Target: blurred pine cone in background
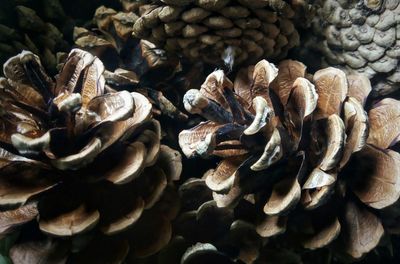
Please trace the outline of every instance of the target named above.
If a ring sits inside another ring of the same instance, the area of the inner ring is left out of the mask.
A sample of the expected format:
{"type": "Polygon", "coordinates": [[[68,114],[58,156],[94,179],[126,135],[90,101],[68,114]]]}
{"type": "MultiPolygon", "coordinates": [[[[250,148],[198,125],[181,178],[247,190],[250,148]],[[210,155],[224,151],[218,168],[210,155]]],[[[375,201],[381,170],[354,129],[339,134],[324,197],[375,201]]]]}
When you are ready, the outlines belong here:
{"type": "Polygon", "coordinates": [[[101,61],[87,52],[75,48],[70,53],[61,71],[55,80],[46,73],[38,57],[30,52],[23,52],[9,59],[4,66],[4,77],[0,81],[1,126],[0,203],[2,210],[0,214],[0,227],[1,235],[20,232],[18,239],[9,252],[14,263],[49,263],[55,261],[74,263],[119,263],[128,256],[141,257],[155,253],[168,243],[171,235],[171,221],[179,211],[179,200],[173,182],[179,179],[182,167],[180,153],[160,143],[161,137],[161,125],[151,117],[152,106],[148,99],[139,93],[123,91],[109,92],[103,75],[104,67],[101,61]]]}
{"type": "MultiPolygon", "coordinates": [[[[375,1],[365,0],[340,1],[338,0],[327,0],[325,1],[315,1],[316,15],[312,25],[312,30],[311,37],[307,37],[307,33],[304,34],[304,41],[301,52],[305,61],[313,57],[313,52],[318,51],[322,52],[323,62],[323,66],[329,65],[341,67],[344,71],[349,73],[356,72],[364,74],[371,80],[373,89],[372,96],[384,95],[396,91],[400,86],[400,73],[398,63],[400,56],[400,45],[398,29],[400,24],[398,17],[399,17],[400,8],[399,1],[395,0],[386,1],[380,0],[375,1]]],[[[310,65],[315,64],[315,61],[310,61],[310,65]]]]}
{"type": "Polygon", "coordinates": [[[167,50],[182,54],[192,62],[200,60],[215,65],[226,65],[230,66],[256,62],[261,58],[279,59],[285,57],[289,49],[299,44],[299,36],[293,21],[295,17],[294,8],[301,8],[300,1],[285,1],[281,0],[261,1],[250,1],[240,0],[236,1],[224,0],[189,0],[185,1],[165,0],[147,1],[148,5],[142,5],[139,9],[140,18],[134,23],[133,30],[134,36],[148,40],[167,50]]]}
{"type": "Polygon", "coordinates": [[[3,64],[9,57],[17,54],[23,50],[28,50],[40,56],[42,62],[46,70],[50,71],[54,74],[56,73],[57,57],[60,52],[67,52],[70,46],[63,36],[72,26],[72,20],[68,18],[58,0],[24,1],[17,1],[5,0],[0,2],[0,63],[3,64]]]}
{"type": "Polygon", "coordinates": [[[278,68],[265,60],[239,71],[232,83],[220,69],[208,76],[200,90],[194,89],[188,91],[184,98],[185,107],[191,114],[198,114],[208,120],[191,129],[182,131],[179,136],[179,143],[186,157],[206,157],[217,156],[223,159],[218,166],[204,175],[206,184],[213,192],[213,197],[218,207],[235,209],[244,205],[255,213],[244,214],[248,221],[253,223],[258,234],[265,238],[277,237],[277,241],[286,240],[292,246],[300,246],[306,249],[313,250],[327,247],[333,250],[335,257],[359,259],[378,246],[385,233],[398,233],[399,210],[396,204],[400,195],[400,155],[398,151],[399,130],[398,121],[400,102],[390,98],[364,105],[372,87],[367,77],[359,75],[347,75],[337,68],[327,68],[316,72],[313,76],[306,73],[306,67],[300,62],[289,60],[282,61],[278,68]]]}
{"type": "Polygon", "coordinates": [[[47,71],[53,74],[57,73],[56,66],[64,60],[72,45],[72,35],[74,26],[79,25],[83,25],[90,19],[96,8],[102,4],[107,4],[113,7],[118,6],[114,0],[93,0],[89,1],[69,0],[2,0],[0,3],[0,64],[2,65],[9,57],[17,54],[23,50],[28,50],[38,55],[47,71]]]}

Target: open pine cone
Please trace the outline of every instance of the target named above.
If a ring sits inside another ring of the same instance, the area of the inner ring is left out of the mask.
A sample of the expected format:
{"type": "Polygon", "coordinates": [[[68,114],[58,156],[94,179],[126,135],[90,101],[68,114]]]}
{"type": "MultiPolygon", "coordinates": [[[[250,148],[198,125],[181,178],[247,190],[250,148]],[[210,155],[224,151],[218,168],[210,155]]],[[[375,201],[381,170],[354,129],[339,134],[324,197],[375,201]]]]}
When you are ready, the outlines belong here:
{"type": "Polygon", "coordinates": [[[126,91],[107,93],[103,74],[104,66],[98,58],[85,51],[74,49],[70,53],[65,64],[55,81],[46,74],[37,56],[26,51],[8,60],[4,66],[4,76],[0,82],[1,123],[0,204],[3,210],[0,214],[0,230],[2,235],[14,232],[28,223],[32,225],[30,229],[22,229],[19,239],[9,253],[15,263],[25,263],[23,259],[30,259],[32,263],[61,254],[60,259],[69,258],[72,263],[114,263],[122,261],[128,253],[137,256],[146,256],[154,253],[167,244],[171,235],[170,220],[175,217],[179,206],[178,196],[172,182],[178,180],[182,169],[180,153],[160,144],[161,130],[159,123],[151,118],[152,105],[142,94],[126,91]],[[32,230],[39,230],[44,240],[31,239],[32,230]]]}
{"type": "Polygon", "coordinates": [[[376,247],[385,233],[385,226],[381,223],[387,221],[383,212],[397,201],[400,195],[400,154],[393,148],[399,139],[400,128],[397,124],[400,102],[389,97],[366,107],[369,114],[364,110],[366,99],[371,89],[368,78],[360,75],[347,75],[337,68],[327,68],[316,72],[313,76],[307,75],[305,67],[302,63],[290,60],[282,61],[278,68],[264,60],[255,65],[241,70],[233,83],[219,70],[209,75],[200,90],[189,90],[184,99],[186,109],[191,113],[200,115],[208,120],[191,129],[182,131],[178,137],[183,153],[188,157],[200,156],[204,157],[217,156],[223,159],[216,168],[205,175],[206,184],[213,192],[214,199],[219,207],[235,207],[245,199],[257,209],[257,232],[263,237],[270,237],[285,233],[308,250],[332,246],[337,255],[359,258],[376,247]]]}
{"type": "Polygon", "coordinates": [[[316,49],[322,52],[325,64],[330,65],[335,65],[341,67],[347,72],[358,72],[367,75],[371,80],[374,91],[373,95],[384,95],[397,90],[400,86],[400,75],[398,63],[400,56],[400,45],[399,34],[396,33],[400,24],[398,17],[400,9],[399,1],[384,1],[356,0],[350,1],[329,0],[325,1],[317,1],[317,14],[314,20],[312,29],[313,29],[314,38],[310,39],[308,45],[315,51],[316,49]]]}
{"type": "Polygon", "coordinates": [[[262,57],[273,58],[283,58],[289,49],[299,44],[299,37],[292,20],[295,14],[291,5],[291,1],[276,0],[266,1],[251,1],[241,0],[237,1],[223,0],[190,0],[186,1],[170,0],[149,1],[148,5],[140,6],[140,18],[135,21],[133,28],[133,33],[136,37],[146,39],[167,50],[177,52],[194,61],[200,60],[215,65],[239,65],[245,63],[254,63],[262,57]]]}

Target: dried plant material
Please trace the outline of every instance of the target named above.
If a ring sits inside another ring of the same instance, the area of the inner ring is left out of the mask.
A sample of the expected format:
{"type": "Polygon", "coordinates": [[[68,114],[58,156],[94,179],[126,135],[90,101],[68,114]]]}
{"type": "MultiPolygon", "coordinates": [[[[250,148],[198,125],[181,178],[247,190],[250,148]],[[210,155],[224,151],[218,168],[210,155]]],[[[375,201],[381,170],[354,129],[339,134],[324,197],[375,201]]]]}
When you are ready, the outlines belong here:
{"type": "Polygon", "coordinates": [[[57,54],[61,52],[67,52],[71,46],[66,37],[71,34],[71,24],[77,23],[77,16],[72,17],[64,11],[64,7],[59,0],[51,1],[45,1],[37,2],[27,1],[20,2],[14,1],[4,3],[3,8],[7,10],[6,14],[2,15],[0,27],[0,47],[1,52],[0,59],[0,65],[4,64],[9,57],[14,56],[24,50],[28,50],[33,52],[39,56],[44,67],[53,74],[56,73],[57,61],[57,54]]]}
{"type": "Polygon", "coordinates": [[[262,237],[270,237],[278,235],[283,233],[286,231],[286,227],[287,217],[283,216],[279,216],[275,215],[277,216],[265,216],[263,220],[257,224],[256,230],[258,234],[262,237]]]}
{"type": "Polygon", "coordinates": [[[293,83],[291,95],[288,100],[286,105],[285,114],[287,118],[287,122],[285,124],[288,130],[290,136],[294,142],[296,146],[299,144],[302,138],[303,130],[304,123],[306,118],[310,116],[317,106],[318,98],[314,85],[307,80],[299,76],[293,83]]]}
{"type": "Polygon", "coordinates": [[[209,173],[206,178],[206,183],[209,188],[214,191],[221,191],[228,190],[232,185],[235,178],[235,174],[239,167],[246,157],[244,156],[234,157],[225,159],[216,167],[217,168],[209,173]]]}
{"type": "Polygon", "coordinates": [[[222,122],[232,120],[232,114],[229,113],[221,107],[219,106],[211,99],[206,98],[202,93],[202,92],[195,89],[191,89],[185,94],[184,99],[184,105],[187,111],[193,114],[197,113],[202,115],[211,121],[218,122],[222,122]]]}
{"type": "Polygon", "coordinates": [[[340,239],[341,244],[340,249],[354,258],[360,258],[364,254],[368,252],[377,245],[383,236],[384,230],[380,221],[375,215],[364,208],[352,202],[348,202],[346,205],[344,215],[342,237],[340,239]]]}
{"type": "Polygon", "coordinates": [[[352,75],[348,75],[347,80],[348,78],[348,95],[356,99],[364,106],[366,102],[368,96],[372,89],[370,81],[365,75],[359,74],[350,74],[352,75]]]}
{"type": "Polygon", "coordinates": [[[39,223],[41,231],[54,235],[61,236],[71,236],[89,230],[95,226],[99,220],[100,215],[98,211],[89,212],[84,206],[81,206],[68,213],[62,214],[56,218],[49,220],[41,220],[39,223]]]}
{"type": "Polygon", "coordinates": [[[367,140],[368,143],[384,149],[388,148],[394,145],[398,142],[400,132],[398,126],[397,127],[399,112],[399,101],[390,98],[386,98],[373,106],[373,108],[369,111],[368,115],[370,127],[370,131],[369,136],[367,140]]]}
{"type": "MultiPolygon", "coordinates": [[[[179,25],[170,22],[183,10],[175,6],[170,6],[163,8],[157,8],[142,1],[137,3],[130,3],[128,8],[122,11],[115,10],[101,6],[96,10],[93,27],[87,29],[78,27],[74,28],[74,38],[75,44],[101,59],[105,64],[106,71],[104,75],[107,87],[119,91],[125,90],[138,92],[147,97],[154,106],[152,111],[155,116],[164,115],[177,121],[187,120],[187,116],[179,110],[178,105],[181,97],[180,90],[186,91],[190,87],[193,76],[189,76],[191,69],[182,68],[179,58],[172,53],[165,51],[149,41],[133,37],[134,23],[153,23],[154,19],[166,22],[168,26],[164,27],[158,26],[151,30],[152,37],[159,39],[174,31],[179,25]],[[145,20],[139,18],[142,13],[150,16],[145,20]]],[[[195,78],[200,78],[198,73],[195,78]]]]}
{"type": "Polygon", "coordinates": [[[345,129],[348,131],[346,141],[344,148],[342,160],[340,162],[340,167],[343,167],[348,161],[353,153],[357,152],[363,149],[366,144],[369,133],[368,117],[367,114],[362,107],[361,103],[352,97],[348,97],[348,98],[344,103],[344,117],[345,129]]]}
{"type": "Polygon", "coordinates": [[[355,178],[352,183],[352,186],[356,195],[366,204],[377,209],[381,209],[390,205],[397,201],[400,196],[399,186],[400,182],[399,178],[398,165],[400,160],[400,156],[397,152],[390,150],[381,150],[375,147],[367,145],[361,152],[357,153],[357,158],[367,160],[365,161],[373,162],[374,166],[373,170],[364,170],[363,180],[361,179],[361,175],[355,175],[355,178]],[[367,180],[367,185],[361,182],[367,180]]]}
{"type": "Polygon", "coordinates": [[[266,169],[281,159],[284,151],[281,140],[282,140],[279,130],[275,129],[269,141],[266,145],[262,154],[258,160],[249,168],[254,171],[260,171],[266,169]]]}
{"type": "Polygon", "coordinates": [[[192,247],[187,250],[183,256],[181,262],[183,264],[194,264],[208,262],[213,261],[211,262],[226,263],[235,263],[232,261],[226,256],[218,251],[213,245],[209,244],[202,244],[198,243],[192,247]]]}
{"type": "Polygon", "coordinates": [[[251,87],[251,83],[254,70],[254,66],[248,66],[250,67],[245,67],[240,69],[238,72],[234,81],[234,90],[236,94],[242,98],[243,98],[243,103],[246,110],[250,110],[252,102],[252,91],[251,89],[247,89],[247,87],[251,87]]]}
{"type": "Polygon", "coordinates": [[[258,235],[254,229],[253,225],[245,221],[239,220],[235,220],[232,224],[230,228],[230,234],[229,239],[233,240],[233,243],[239,245],[240,250],[238,258],[246,263],[252,263],[258,258],[259,254],[259,247],[261,246],[261,242],[259,239],[258,235]]]}
{"type": "Polygon", "coordinates": [[[213,133],[218,130],[219,126],[212,122],[205,122],[201,123],[193,129],[184,131],[179,134],[179,141],[182,142],[182,150],[185,155],[189,157],[196,155],[202,155],[205,151],[205,155],[213,145],[212,138],[213,133]]]}
{"type": "MultiPolygon", "coordinates": [[[[43,236],[60,237],[69,243],[77,237],[92,237],[95,233],[101,243],[109,243],[107,236],[132,232],[128,237],[135,238],[152,228],[161,227],[168,231],[178,209],[177,194],[173,181],[179,180],[182,169],[180,155],[174,150],[160,144],[161,136],[160,124],[152,118],[152,105],[145,96],[136,92],[110,91],[106,88],[103,63],[98,58],[83,50],[75,49],[70,52],[55,82],[44,70],[38,56],[26,51],[8,60],[4,67],[5,78],[1,82],[4,95],[0,101],[3,110],[0,117],[2,128],[0,141],[4,147],[0,151],[0,204],[9,206],[1,213],[5,223],[1,224],[3,234],[21,230],[21,240],[34,239],[28,243],[35,243],[36,239],[27,234],[23,225],[36,219],[39,225],[32,230],[43,236]],[[31,87],[27,90],[34,95],[32,101],[26,98],[19,102],[22,86],[31,87]],[[153,219],[162,219],[162,224],[141,219],[151,213],[153,219]],[[132,226],[141,226],[144,220],[147,224],[133,231],[132,226]]],[[[103,257],[113,262],[120,262],[126,257],[129,250],[128,243],[135,244],[133,253],[149,255],[159,251],[169,240],[171,235],[165,235],[157,245],[150,245],[144,239],[139,242],[125,241],[120,250],[103,257]]],[[[53,249],[42,243],[35,245],[39,248],[35,254],[17,241],[13,258],[36,258],[51,262],[53,249]]],[[[93,254],[91,241],[86,241],[85,247],[66,248],[61,259],[79,263],[93,254]]],[[[157,229],[155,237],[162,231],[157,229]]]]}
{"type": "MultiPolygon", "coordinates": [[[[314,58],[320,61],[322,60],[322,64],[339,67],[350,74],[364,74],[371,82],[373,88],[372,96],[386,95],[395,91],[399,88],[398,61],[399,56],[398,47],[399,43],[396,40],[396,28],[400,24],[394,18],[398,12],[400,7],[397,1],[355,1],[351,3],[335,0],[329,1],[317,1],[314,6],[316,10],[315,15],[312,21],[311,34],[304,41],[304,46],[300,52],[306,51],[306,56],[314,58]]],[[[357,98],[354,94],[350,93],[350,95],[357,98]]],[[[353,79],[351,76],[349,84],[353,79]]],[[[358,78],[360,82],[366,83],[358,78]]]]}
{"type": "Polygon", "coordinates": [[[251,89],[253,90],[253,99],[258,96],[265,97],[264,99],[268,100],[268,97],[265,96],[268,92],[270,84],[271,84],[278,74],[278,70],[274,64],[270,63],[266,60],[261,60],[261,61],[257,63],[254,67],[253,75],[252,77],[253,81],[251,89]]]}
{"type": "Polygon", "coordinates": [[[328,245],[334,240],[336,239],[339,234],[341,230],[341,227],[339,222],[337,218],[334,218],[333,221],[329,222],[328,223],[325,227],[314,234],[310,237],[302,241],[303,246],[308,249],[315,249],[322,248],[328,245]]]}
{"type": "MultiPolygon", "coordinates": [[[[253,225],[250,232],[255,232],[262,237],[275,237],[274,242],[280,243],[286,239],[305,248],[312,250],[334,246],[351,232],[352,240],[342,245],[344,251],[357,260],[376,247],[384,232],[380,220],[392,225],[397,214],[381,214],[383,209],[393,207],[399,199],[398,170],[397,134],[395,112],[398,107],[396,100],[387,98],[377,102],[371,107],[366,99],[371,89],[368,80],[358,75],[347,76],[343,71],[333,68],[318,70],[312,78],[305,72],[305,65],[295,61],[283,61],[278,68],[264,59],[257,64],[239,70],[233,84],[220,70],[210,74],[199,90],[190,89],[185,96],[184,103],[190,113],[199,115],[208,120],[180,133],[179,142],[184,154],[189,158],[196,156],[207,158],[215,156],[222,158],[217,167],[206,172],[203,177],[212,194],[215,205],[221,209],[234,210],[238,222],[242,216],[253,225]],[[350,214],[356,215],[354,221],[344,220],[350,214]],[[357,220],[363,230],[356,231],[357,220]],[[357,232],[367,232],[371,237],[362,235],[357,232]],[[349,204],[357,209],[347,209],[349,204]],[[385,118],[380,117],[385,112],[385,118]]],[[[239,255],[246,262],[250,263],[261,258],[260,251],[243,245],[239,255]]],[[[335,256],[341,256],[340,251],[335,251],[335,256]]],[[[187,228],[194,228],[194,221],[187,228]]],[[[271,244],[266,243],[265,248],[269,248],[271,244]]]]}
{"type": "Polygon", "coordinates": [[[342,230],[341,223],[336,215],[337,211],[337,207],[334,203],[330,202],[328,204],[321,206],[314,210],[305,211],[297,213],[298,221],[291,223],[291,227],[294,232],[289,237],[297,237],[301,245],[305,248],[313,250],[320,249],[330,246],[338,237],[342,230]]]}
{"type": "Polygon", "coordinates": [[[307,182],[303,185],[302,202],[303,206],[308,210],[312,210],[317,208],[328,202],[329,199],[333,193],[335,184],[325,184],[321,186],[315,185],[314,184],[324,183],[328,183],[330,182],[335,183],[337,180],[337,175],[333,174],[326,173],[322,171],[317,168],[311,173],[309,177],[307,182]]]}
{"type": "Polygon", "coordinates": [[[218,70],[208,75],[205,81],[201,87],[200,92],[205,96],[211,99],[219,104],[224,107],[228,107],[228,103],[226,100],[223,95],[223,90],[225,87],[230,88],[232,88],[232,84],[230,80],[226,78],[225,74],[222,70],[218,70]]]}
{"type": "Polygon", "coordinates": [[[15,206],[22,205],[28,201],[33,196],[49,189],[55,185],[57,182],[48,175],[48,171],[35,167],[35,164],[27,165],[18,164],[18,160],[5,167],[0,171],[2,175],[0,179],[0,205],[5,206],[15,206]]]}
{"type": "Polygon", "coordinates": [[[1,213],[0,216],[0,232],[2,236],[13,231],[14,231],[15,228],[32,220],[35,219],[38,214],[37,204],[35,203],[32,203],[25,205],[14,210],[6,211],[1,213]]]}
{"type": "Polygon", "coordinates": [[[285,211],[289,210],[292,207],[297,204],[300,199],[301,192],[301,188],[296,178],[291,178],[282,180],[274,185],[274,188],[267,202],[264,207],[263,211],[268,215],[272,215],[272,216],[280,214],[285,211]]]}
{"type": "MultiPolygon", "coordinates": [[[[119,233],[125,230],[135,224],[140,218],[143,212],[144,208],[144,202],[142,198],[139,198],[133,201],[132,210],[125,214],[123,218],[120,218],[113,222],[111,222],[107,225],[103,225],[102,228],[102,232],[107,235],[114,235],[119,233]]],[[[119,201],[117,202],[121,202],[123,201],[119,201]]]]}
{"type": "Polygon", "coordinates": [[[212,198],[210,190],[206,186],[204,180],[198,179],[189,179],[180,188],[185,205],[175,224],[176,235],[186,242],[180,252],[180,258],[182,263],[185,261],[206,261],[214,261],[214,254],[224,257],[215,259],[215,260],[228,261],[228,263],[234,263],[241,262],[250,263],[256,260],[259,254],[259,250],[261,245],[261,241],[255,230],[254,226],[248,222],[240,220],[235,220],[234,211],[228,208],[220,208],[212,198]],[[206,241],[218,246],[215,252],[204,252],[195,245],[199,241],[206,241]]]}
{"type": "Polygon", "coordinates": [[[68,247],[61,242],[48,239],[47,240],[37,241],[31,241],[20,244],[15,245],[11,248],[10,253],[10,257],[14,263],[51,263],[66,263],[67,259],[67,253],[68,247]]]}
{"type": "Polygon", "coordinates": [[[303,63],[297,61],[291,60],[284,60],[279,63],[278,68],[278,75],[274,81],[271,85],[272,90],[278,95],[283,105],[286,105],[290,95],[293,85],[297,78],[301,77],[305,77],[306,67],[303,63]]]}
{"type": "Polygon", "coordinates": [[[166,176],[169,181],[172,180],[179,180],[183,168],[182,167],[181,156],[180,152],[171,148],[166,145],[161,145],[159,154],[158,159],[158,164],[162,169],[166,175],[166,176]]]}
{"type": "Polygon", "coordinates": [[[272,109],[268,106],[268,102],[263,98],[260,96],[258,96],[253,99],[253,107],[255,114],[255,116],[253,122],[244,130],[244,134],[247,135],[253,135],[260,131],[267,123],[273,114],[273,113],[272,109]]]}
{"type": "Polygon", "coordinates": [[[149,3],[141,8],[151,10],[140,14],[133,27],[133,33],[135,37],[146,39],[167,50],[177,51],[192,61],[201,60],[216,65],[224,65],[230,67],[243,64],[254,63],[262,57],[273,58],[283,58],[288,50],[299,44],[299,37],[292,17],[294,12],[291,4],[282,1],[278,4],[273,1],[254,1],[250,3],[243,1],[236,2],[227,0],[213,1],[201,1],[160,1],[149,3]],[[166,20],[163,10],[173,10],[166,20]]]}
{"type": "Polygon", "coordinates": [[[324,171],[328,171],[336,167],[342,157],[343,148],[345,139],[345,134],[343,121],[341,120],[339,116],[335,115],[331,115],[327,120],[326,128],[325,132],[326,136],[326,151],[320,163],[319,168],[324,171]]]}
{"type": "Polygon", "coordinates": [[[266,215],[271,216],[283,215],[295,206],[297,205],[300,200],[301,196],[301,188],[299,180],[300,180],[304,177],[305,169],[305,160],[304,153],[299,153],[298,156],[289,161],[288,167],[285,171],[285,177],[284,177],[274,184],[273,188],[264,206],[263,211],[266,215]]]}
{"type": "Polygon", "coordinates": [[[317,92],[319,96],[318,98],[317,111],[317,118],[322,118],[327,117],[333,114],[338,114],[348,91],[348,86],[346,76],[344,72],[338,69],[334,68],[328,68],[316,72],[313,79],[315,83],[315,87],[317,92]]]}
{"type": "Polygon", "coordinates": [[[115,167],[108,171],[105,176],[108,180],[116,184],[122,184],[131,181],[140,174],[145,164],[145,156],[147,153],[146,148],[144,144],[140,142],[135,142],[128,146],[120,163],[115,167]]]}

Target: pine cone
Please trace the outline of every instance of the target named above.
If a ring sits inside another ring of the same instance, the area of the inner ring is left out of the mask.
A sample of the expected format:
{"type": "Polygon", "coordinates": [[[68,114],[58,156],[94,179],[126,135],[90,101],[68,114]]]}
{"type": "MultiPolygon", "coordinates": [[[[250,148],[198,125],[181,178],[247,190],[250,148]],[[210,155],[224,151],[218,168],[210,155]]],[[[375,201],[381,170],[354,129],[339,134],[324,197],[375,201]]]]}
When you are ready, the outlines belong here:
{"type": "Polygon", "coordinates": [[[74,28],[74,40],[76,45],[88,51],[97,56],[105,62],[106,69],[112,72],[118,69],[122,69],[134,72],[137,76],[137,81],[142,84],[151,83],[157,85],[161,82],[165,82],[173,77],[180,69],[180,64],[178,58],[167,53],[163,50],[157,48],[150,42],[138,39],[132,37],[133,26],[138,17],[135,12],[130,9],[117,12],[116,10],[102,6],[96,9],[93,21],[96,28],[90,30],[79,27],[74,28]]]}
{"type": "Polygon", "coordinates": [[[69,45],[64,35],[68,33],[70,28],[72,31],[72,19],[65,14],[59,0],[25,1],[24,5],[18,5],[18,1],[12,1],[4,0],[2,4],[7,13],[0,17],[0,64],[3,64],[8,58],[17,54],[23,50],[29,50],[34,53],[39,55],[44,67],[52,73],[56,73],[56,67],[59,61],[61,54],[69,50],[69,45]]]}
{"type": "Polygon", "coordinates": [[[26,51],[8,60],[4,66],[5,78],[1,78],[1,131],[0,204],[3,210],[0,214],[0,229],[2,235],[11,233],[28,223],[30,228],[22,230],[18,241],[9,252],[14,263],[23,263],[28,257],[33,264],[38,260],[49,259],[61,253],[60,259],[68,259],[73,263],[113,263],[122,261],[127,255],[144,256],[152,254],[167,244],[171,235],[171,220],[177,215],[179,200],[172,181],[178,180],[182,169],[180,153],[160,144],[161,130],[159,123],[151,117],[151,104],[142,94],[126,91],[107,93],[103,74],[104,66],[99,59],[82,50],[74,49],[69,55],[65,64],[55,81],[47,75],[36,55],[26,51]],[[39,235],[32,238],[33,230],[37,230],[39,235]]]}
{"type": "Polygon", "coordinates": [[[385,226],[381,221],[388,221],[382,213],[400,198],[400,156],[394,147],[398,140],[399,128],[397,122],[400,102],[390,98],[365,106],[366,99],[371,90],[369,80],[361,75],[347,75],[337,68],[328,68],[318,71],[313,76],[307,75],[305,66],[300,62],[288,60],[280,62],[279,69],[264,60],[255,65],[241,70],[232,83],[222,71],[216,71],[209,75],[200,90],[189,90],[184,97],[185,108],[191,113],[200,115],[208,120],[189,130],[182,131],[179,136],[179,142],[183,152],[189,158],[199,156],[206,157],[217,156],[223,159],[216,168],[205,175],[206,184],[213,192],[214,199],[219,207],[235,208],[245,200],[257,213],[256,230],[263,237],[271,237],[284,233],[292,243],[296,242],[309,250],[331,246],[339,256],[345,255],[356,259],[375,248],[385,233],[385,226]]]}
{"type": "Polygon", "coordinates": [[[124,9],[119,11],[102,6],[97,9],[94,16],[92,27],[83,28],[75,27],[74,38],[77,45],[102,59],[105,63],[106,70],[104,75],[108,86],[116,90],[126,90],[138,92],[146,96],[153,105],[153,113],[156,118],[161,121],[165,131],[173,143],[177,142],[176,138],[179,131],[187,127],[183,126],[188,117],[178,109],[183,109],[182,98],[188,87],[199,86],[205,76],[202,62],[192,65],[182,64],[177,57],[157,47],[149,41],[137,39],[132,36],[133,24],[138,18],[137,14],[139,7],[144,3],[133,1],[122,1],[124,9]]]}
{"type": "Polygon", "coordinates": [[[309,45],[315,50],[317,49],[323,53],[325,64],[341,66],[347,72],[357,72],[362,73],[370,78],[374,89],[373,96],[388,94],[396,90],[400,87],[400,77],[398,63],[400,55],[399,49],[400,45],[399,36],[395,34],[399,25],[397,17],[400,10],[399,1],[347,1],[329,0],[327,1],[319,1],[319,7],[313,25],[313,33],[316,38],[310,40],[309,45]]]}
{"type": "Polygon", "coordinates": [[[136,37],[146,39],[167,50],[183,54],[189,59],[193,61],[201,60],[214,65],[237,65],[245,63],[253,63],[263,57],[272,58],[282,58],[286,56],[288,50],[299,43],[299,37],[292,20],[295,15],[290,3],[281,0],[261,1],[202,0],[176,1],[172,0],[150,1],[149,5],[143,5],[140,9],[140,17],[134,24],[133,33],[136,37]]]}
{"type": "Polygon", "coordinates": [[[143,40],[137,39],[132,36],[132,29],[134,21],[138,18],[135,13],[141,2],[134,2],[135,9],[125,1],[122,5],[128,9],[118,12],[113,9],[102,6],[97,9],[94,18],[95,28],[90,31],[84,28],[75,28],[74,35],[75,43],[80,47],[88,51],[97,56],[106,62],[106,69],[105,76],[107,84],[117,90],[128,90],[141,92],[151,99],[160,111],[164,111],[167,115],[181,119],[187,118],[175,108],[176,102],[181,103],[181,97],[187,89],[188,84],[182,80],[187,80],[185,75],[189,72],[183,72],[178,58],[169,54],[163,50],[155,47],[153,43],[143,40]],[[166,93],[174,102],[167,100],[162,93],[166,93]],[[150,89],[150,91],[142,91],[138,88],[150,89]]]}

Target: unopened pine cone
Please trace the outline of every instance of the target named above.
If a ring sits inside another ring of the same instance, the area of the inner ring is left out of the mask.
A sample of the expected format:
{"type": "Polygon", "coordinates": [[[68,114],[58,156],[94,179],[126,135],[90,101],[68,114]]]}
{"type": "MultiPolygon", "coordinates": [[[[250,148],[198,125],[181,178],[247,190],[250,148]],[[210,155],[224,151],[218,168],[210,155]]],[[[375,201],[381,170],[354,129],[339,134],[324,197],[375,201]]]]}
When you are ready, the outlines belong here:
{"type": "Polygon", "coordinates": [[[183,152],[188,158],[217,156],[222,159],[218,166],[204,176],[207,185],[213,192],[214,200],[219,207],[235,208],[245,201],[255,212],[255,227],[261,237],[270,238],[275,237],[278,242],[282,236],[306,249],[312,250],[329,247],[336,255],[359,259],[378,246],[385,233],[391,233],[397,229],[388,224],[399,214],[389,210],[395,207],[400,195],[400,155],[396,149],[399,139],[398,114],[400,102],[389,97],[366,106],[366,100],[371,90],[369,79],[360,75],[347,75],[337,68],[328,68],[317,71],[313,76],[306,73],[306,68],[302,63],[290,60],[282,61],[277,68],[265,59],[253,66],[242,69],[232,83],[220,69],[209,75],[200,90],[189,90],[184,97],[185,108],[191,113],[200,115],[207,120],[191,129],[182,131],[179,136],[179,142],[183,152]]]}
{"type": "Polygon", "coordinates": [[[56,67],[59,61],[61,54],[69,50],[70,45],[66,40],[65,34],[72,30],[72,19],[65,14],[62,6],[59,0],[24,1],[21,5],[18,1],[10,0],[4,0],[0,5],[3,10],[4,14],[0,14],[0,64],[2,65],[8,58],[17,54],[23,50],[28,50],[36,54],[40,57],[44,67],[54,74],[57,72],[56,67]]]}
{"type": "Polygon", "coordinates": [[[349,73],[356,72],[364,74],[371,79],[373,90],[372,94],[375,96],[384,95],[398,90],[400,86],[400,70],[398,62],[400,57],[400,37],[398,31],[400,23],[398,18],[400,10],[399,0],[383,1],[357,0],[349,1],[329,0],[327,1],[316,1],[315,6],[317,10],[313,23],[312,30],[312,37],[307,42],[305,49],[319,50],[323,56],[323,60],[325,65],[337,66],[349,73]]]}
{"type": "Polygon", "coordinates": [[[23,52],[9,59],[4,66],[4,77],[0,82],[1,125],[0,204],[2,210],[0,214],[0,231],[2,236],[19,233],[18,239],[9,252],[14,263],[37,263],[67,260],[71,263],[118,263],[130,255],[143,257],[155,253],[168,243],[171,235],[171,221],[178,212],[179,200],[173,182],[179,179],[182,166],[179,152],[161,144],[161,125],[151,117],[152,106],[148,99],[139,93],[123,91],[117,92],[107,92],[103,75],[104,67],[99,59],[84,51],[75,48],[70,53],[59,75],[54,79],[47,75],[37,56],[30,52],[23,52]]]}
{"type": "Polygon", "coordinates": [[[299,44],[299,36],[293,22],[294,12],[291,5],[291,1],[275,0],[268,1],[198,0],[179,1],[171,0],[166,1],[159,0],[155,1],[148,1],[148,5],[142,5],[139,9],[141,17],[134,22],[133,31],[134,36],[148,40],[169,51],[173,51],[183,55],[192,61],[200,60],[215,65],[238,65],[246,63],[254,63],[261,58],[267,58],[276,59],[285,57],[289,49],[299,44]]]}

